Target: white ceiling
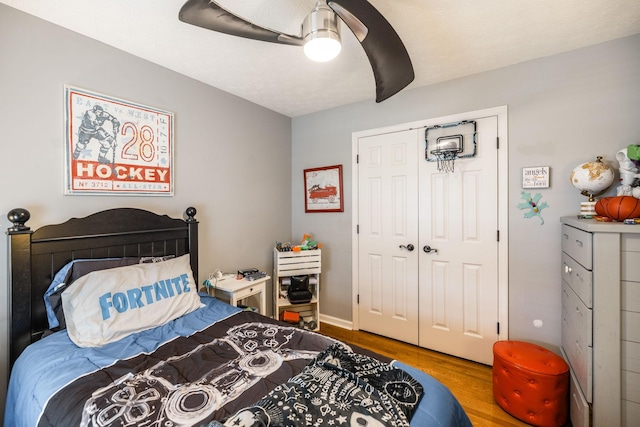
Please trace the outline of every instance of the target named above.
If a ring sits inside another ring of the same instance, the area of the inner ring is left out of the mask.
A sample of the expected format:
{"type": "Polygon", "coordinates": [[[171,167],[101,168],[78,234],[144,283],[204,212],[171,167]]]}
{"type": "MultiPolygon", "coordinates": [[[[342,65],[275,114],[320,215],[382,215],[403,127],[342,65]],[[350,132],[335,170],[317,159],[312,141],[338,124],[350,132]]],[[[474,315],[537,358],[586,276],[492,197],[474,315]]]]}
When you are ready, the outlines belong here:
{"type": "MultiPolygon", "coordinates": [[[[364,52],[347,27],[343,26],[343,50],[337,59],[329,63],[314,63],[305,57],[300,47],[273,44],[229,36],[186,24],[178,20],[178,12],[185,0],[1,0],[5,4],[105,43],[273,110],[292,117],[365,100],[375,103],[375,85],[370,65],[364,52]]],[[[640,0],[369,0],[395,28],[406,46],[414,66],[416,77],[408,89],[453,79],[630,35],[640,33],[640,0]]],[[[224,7],[262,26],[296,34],[304,17],[313,7],[316,0],[219,0],[224,7]]]]}

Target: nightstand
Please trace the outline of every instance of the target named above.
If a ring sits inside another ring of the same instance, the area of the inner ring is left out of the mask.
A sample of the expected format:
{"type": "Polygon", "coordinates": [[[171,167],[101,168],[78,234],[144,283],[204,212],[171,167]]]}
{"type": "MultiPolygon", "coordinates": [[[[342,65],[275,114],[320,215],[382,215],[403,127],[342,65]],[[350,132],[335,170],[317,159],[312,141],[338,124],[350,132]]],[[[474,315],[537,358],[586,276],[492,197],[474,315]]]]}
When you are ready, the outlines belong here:
{"type": "Polygon", "coordinates": [[[219,280],[212,290],[215,297],[229,302],[230,305],[236,306],[239,301],[254,295],[258,295],[259,299],[259,305],[258,310],[260,314],[266,315],[266,282],[271,279],[269,275],[252,281],[246,279],[238,280],[234,278],[219,280]]]}

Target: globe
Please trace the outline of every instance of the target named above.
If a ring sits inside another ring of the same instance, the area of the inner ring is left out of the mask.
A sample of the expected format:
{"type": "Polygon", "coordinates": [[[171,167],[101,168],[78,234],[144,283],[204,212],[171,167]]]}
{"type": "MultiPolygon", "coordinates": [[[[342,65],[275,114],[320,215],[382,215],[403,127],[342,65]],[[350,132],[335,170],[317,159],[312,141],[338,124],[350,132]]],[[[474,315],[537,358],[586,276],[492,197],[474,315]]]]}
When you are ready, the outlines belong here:
{"type": "Polygon", "coordinates": [[[570,180],[572,185],[581,191],[581,194],[589,197],[589,201],[593,201],[594,196],[600,195],[610,187],[614,181],[615,177],[613,169],[608,165],[601,161],[602,157],[597,157],[596,161],[584,163],[579,165],[573,169],[570,175],[570,180]]]}

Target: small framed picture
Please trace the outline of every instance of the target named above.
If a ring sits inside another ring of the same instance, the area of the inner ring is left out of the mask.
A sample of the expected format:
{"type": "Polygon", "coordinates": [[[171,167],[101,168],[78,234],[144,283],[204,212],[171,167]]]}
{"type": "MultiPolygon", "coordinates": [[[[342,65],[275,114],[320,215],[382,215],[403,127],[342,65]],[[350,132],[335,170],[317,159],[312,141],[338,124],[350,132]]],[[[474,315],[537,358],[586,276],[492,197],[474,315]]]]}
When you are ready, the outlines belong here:
{"type": "Polygon", "coordinates": [[[529,188],[550,188],[550,167],[546,166],[540,166],[538,167],[527,167],[523,168],[522,177],[522,188],[526,189],[529,188]]]}
{"type": "Polygon", "coordinates": [[[335,165],[304,170],[305,206],[305,212],[344,212],[344,200],[342,192],[342,165],[335,165]]]}

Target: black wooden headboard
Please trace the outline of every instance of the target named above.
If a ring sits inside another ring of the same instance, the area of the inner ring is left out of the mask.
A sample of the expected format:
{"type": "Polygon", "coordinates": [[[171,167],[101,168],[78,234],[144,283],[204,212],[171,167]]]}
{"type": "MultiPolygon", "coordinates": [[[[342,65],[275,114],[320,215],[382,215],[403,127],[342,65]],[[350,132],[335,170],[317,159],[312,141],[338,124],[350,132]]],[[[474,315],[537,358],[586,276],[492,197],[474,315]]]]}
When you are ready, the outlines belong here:
{"type": "Polygon", "coordinates": [[[26,346],[40,338],[48,326],[43,296],[57,271],[72,260],[114,257],[132,257],[173,255],[180,256],[189,252],[194,278],[198,284],[198,222],[195,218],[196,209],[191,207],[186,210],[186,219],[177,219],[134,208],[119,208],[102,211],[83,218],[73,218],[61,224],[44,226],[33,232],[25,223],[30,219],[30,213],[24,209],[13,209],[7,216],[14,225],[8,229],[9,249],[10,347],[10,362],[11,366],[26,346]]]}

